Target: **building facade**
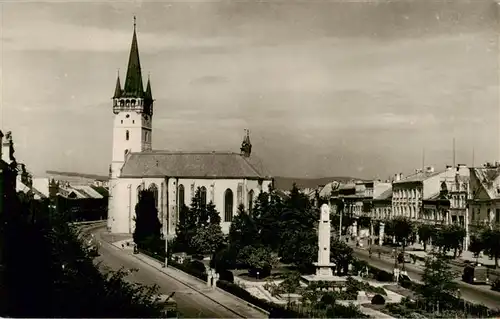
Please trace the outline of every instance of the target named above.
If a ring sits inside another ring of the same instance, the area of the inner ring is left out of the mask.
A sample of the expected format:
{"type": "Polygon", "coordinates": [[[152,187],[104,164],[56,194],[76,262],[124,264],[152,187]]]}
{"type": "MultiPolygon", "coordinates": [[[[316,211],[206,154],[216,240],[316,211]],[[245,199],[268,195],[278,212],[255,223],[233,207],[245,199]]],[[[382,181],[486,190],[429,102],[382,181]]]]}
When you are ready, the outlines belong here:
{"type": "Polygon", "coordinates": [[[180,212],[183,205],[189,206],[196,190],[199,187],[206,202],[212,201],[221,216],[222,230],[226,233],[240,203],[248,210],[252,209],[254,200],[261,191],[267,191],[273,181],[259,160],[251,155],[252,146],[248,131],[246,131],[239,153],[223,152],[180,152],[158,151],[152,149],[154,103],[150,79],[144,90],[142,78],[135,24],[126,77],[123,89],[118,75],[113,98],[113,110],[114,116],[112,161],[110,168],[108,219],[108,227],[112,233],[133,233],[135,226],[135,209],[141,189],[149,189],[154,193],[159,219],[163,226],[163,234],[174,235],[180,212]]]}
{"type": "Polygon", "coordinates": [[[479,230],[482,227],[487,226],[491,226],[495,224],[500,224],[500,163],[491,164],[487,163],[482,167],[470,168],[470,196],[468,201],[470,210],[469,218],[469,222],[473,231],[479,230]]]}

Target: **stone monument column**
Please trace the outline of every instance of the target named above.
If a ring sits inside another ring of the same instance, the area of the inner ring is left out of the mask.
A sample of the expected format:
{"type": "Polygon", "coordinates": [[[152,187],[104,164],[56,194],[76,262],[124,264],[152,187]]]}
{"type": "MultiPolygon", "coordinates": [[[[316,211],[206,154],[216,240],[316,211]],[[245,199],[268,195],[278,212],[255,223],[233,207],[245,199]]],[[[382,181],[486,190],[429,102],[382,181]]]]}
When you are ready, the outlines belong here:
{"type": "Polygon", "coordinates": [[[385,224],[384,222],[380,222],[379,229],[379,245],[381,246],[383,245],[383,241],[385,230],[385,224]]]}
{"type": "Polygon", "coordinates": [[[330,261],[330,242],[331,232],[330,215],[329,206],[324,203],[321,207],[321,212],[320,219],[318,227],[318,262],[314,264],[317,266],[316,275],[319,276],[333,276],[331,267],[335,266],[330,261]]]}

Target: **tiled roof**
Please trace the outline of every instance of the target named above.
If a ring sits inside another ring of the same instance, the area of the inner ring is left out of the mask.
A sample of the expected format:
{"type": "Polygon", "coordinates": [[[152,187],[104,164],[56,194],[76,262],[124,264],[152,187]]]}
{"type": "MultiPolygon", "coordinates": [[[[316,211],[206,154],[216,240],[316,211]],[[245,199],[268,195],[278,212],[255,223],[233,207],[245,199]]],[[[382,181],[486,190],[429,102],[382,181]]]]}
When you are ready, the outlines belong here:
{"type": "Polygon", "coordinates": [[[389,188],[383,192],[378,196],[375,198],[373,199],[377,200],[381,200],[388,199],[392,197],[392,188],[393,187],[389,188]]]}
{"type": "Polygon", "coordinates": [[[86,196],[86,198],[94,198],[99,199],[104,197],[98,192],[91,187],[89,186],[84,186],[80,185],[76,186],[77,185],[73,186],[70,186],[74,189],[75,189],[82,194],[86,196]]]}
{"type": "Polygon", "coordinates": [[[100,186],[96,186],[92,185],[89,187],[91,187],[102,196],[105,197],[109,197],[109,192],[107,188],[100,186]]]}
{"type": "Polygon", "coordinates": [[[145,177],[181,177],[204,178],[270,178],[270,174],[264,170],[262,163],[257,159],[250,157],[245,157],[236,153],[204,152],[181,152],[153,151],[152,152],[130,153],[127,158],[121,172],[121,177],[128,177],[132,178],[145,177]]]}
{"type": "Polygon", "coordinates": [[[422,172],[416,173],[405,178],[399,181],[394,181],[394,183],[401,183],[414,182],[418,182],[423,181],[429,178],[433,177],[442,173],[442,171],[435,171],[433,172],[422,172]]]}
{"type": "Polygon", "coordinates": [[[495,168],[474,168],[475,175],[487,193],[490,198],[493,199],[499,197],[497,191],[497,187],[500,186],[500,167],[495,168]]]}

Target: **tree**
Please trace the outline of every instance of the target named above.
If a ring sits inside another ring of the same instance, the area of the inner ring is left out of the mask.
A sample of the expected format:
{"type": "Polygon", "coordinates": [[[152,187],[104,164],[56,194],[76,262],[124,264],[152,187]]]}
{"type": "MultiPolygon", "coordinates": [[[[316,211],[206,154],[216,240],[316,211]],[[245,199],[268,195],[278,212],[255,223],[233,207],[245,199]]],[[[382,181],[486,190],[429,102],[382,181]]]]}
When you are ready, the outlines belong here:
{"type": "Polygon", "coordinates": [[[495,268],[499,267],[498,266],[498,260],[500,256],[500,228],[496,227],[494,228],[489,229],[484,230],[484,231],[481,237],[485,245],[485,252],[494,257],[495,261],[495,268]]]}
{"type": "Polygon", "coordinates": [[[347,274],[348,270],[349,263],[353,261],[353,249],[347,245],[344,241],[342,241],[337,238],[332,238],[330,245],[330,257],[333,263],[337,264],[336,265],[337,272],[343,275],[347,274]]]}
{"type": "Polygon", "coordinates": [[[418,232],[419,238],[422,242],[424,247],[424,251],[426,251],[427,247],[427,245],[429,242],[432,236],[432,235],[435,231],[435,227],[431,225],[427,224],[420,224],[418,228],[418,232]]]}
{"type": "Polygon", "coordinates": [[[201,205],[201,207],[194,206],[192,211],[198,210],[197,214],[199,217],[196,231],[190,242],[190,246],[197,254],[209,254],[213,256],[218,249],[224,244],[225,237],[220,226],[220,215],[216,210],[212,202],[210,202],[206,205],[201,205]]]}
{"type": "Polygon", "coordinates": [[[281,199],[278,195],[275,190],[270,189],[270,193],[262,192],[258,195],[252,215],[259,231],[259,235],[256,239],[261,243],[269,247],[274,251],[278,249],[280,241],[279,224],[280,219],[283,209],[283,204],[281,199]]]}
{"type": "Polygon", "coordinates": [[[278,250],[283,262],[288,263],[292,263],[300,268],[304,269],[312,263],[317,255],[317,237],[315,228],[319,215],[316,208],[314,208],[308,197],[301,193],[294,183],[289,197],[285,202],[280,218],[278,222],[279,228],[280,240],[278,250]]]}
{"type": "Polygon", "coordinates": [[[471,235],[471,240],[469,246],[469,251],[471,251],[476,259],[476,264],[478,261],[478,260],[480,253],[484,250],[485,246],[482,240],[481,236],[473,235],[472,237],[471,235]]]}
{"type": "Polygon", "coordinates": [[[441,305],[446,306],[449,296],[454,296],[457,290],[457,285],[454,281],[456,275],[452,270],[443,253],[437,253],[426,258],[425,269],[422,277],[423,285],[419,288],[418,293],[421,299],[422,299],[428,304],[435,306],[441,301],[441,305]]]}
{"type": "Polygon", "coordinates": [[[244,206],[240,205],[238,208],[238,214],[234,217],[229,230],[228,239],[230,247],[236,251],[238,251],[245,247],[255,245],[260,243],[257,242],[259,234],[257,226],[253,218],[244,210],[244,206]]]}
{"type": "Polygon", "coordinates": [[[447,225],[442,228],[437,234],[436,243],[441,249],[445,254],[450,250],[454,250],[454,258],[456,258],[458,250],[462,248],[463,243],[463,239],[464,239],[466,235],[466,231],[462,226],[455,224],[450,224],[452,225],[447,225]]]}
{"type": "Polygon", "coordinates": [[[222,246],[224,242],[224,236],[221,229],[221,226],[216,224],[210,224],[198,229],[195,234],[191,240],[191,246],[197,254],[207,254],[212,255],[216,252],[218,248],[222,246]]]}
{"type": "Polygon", "coordinates": [[[48,205],[52,205],[48,200],[38,201],[31,199],[8,198],[5,213],[0,216],[2,252],[2,273],[0,289],[2,296],[0,303],[0,315],[6,317],[48,317],[59,318],[86,317],[90,318],[109,317],[149,318],[165,316],[161,305],[157,303],[158,297],[156,287],[147,287],[125,281],[128,272],[122,270],[117,272],[109,271],[105,274],[100,272],[89,253],[82,243],[77,230],[69,225],[64,216],[48,205]],[[36,260],[36,267],[33,267],[33,260],[36,260]]]}
{"type": "Polygon", "coordinates": [[[272,252],[268,247],[260,246],[259,247],[247,246],[240,251],[240,256],[244,261],[247,267],[249,267],[249,271],[251,275],[255,274],[258,272],[262,278],[263,277],[269,275],[271,270],[276,264],[277,261],[272,252]]]}
{"type": "Polygon", "coordinates": [[[152,191],[146,190],[141,190],[139,197],[139,201],[136,206],[135,211],[136,215],[135,220],[135,228],[133,236],[134,242],[141,248],[145,248],[148,244],[155,243],[161,238],[161,224],[158,218],[158,214],[155,203],[154,195],[152,191]]]}
{"type": "MultiPolygon", "coordinates": [[[[408,243],[413,240],[415,233],[414,225],[408,218],[404,217],[398,217],[394,219],[393,218],[391,227],[397,242],[401,243],[403,256],[404,256],[405,249],[408,243]]],[[[405,269],[405,263],[403,257],[403,270],[405,269]]]]}
{"type": "Polygon", "coordinates": [[[179,220],[177,224],[176,231],[176,236],[172,248],[177,252],[181,251],[191,253],[190,242],[191,238],[195,235],[196,231],[196,221],[195,216],[191,215],[187,206],[183,205],[180,209],[179,216],[179,220]]]}
{"type": "Polygon", "coordinates": [[[182,207],[176,231],[176,241],[175,245],[177,249],[182,249],[189,253],[195,253],[206,252],[211,254],[215,252],[211,250],[222,235],[220,228],[220,215],[215,208],[215,205],[211,202],[204,204],[200,187],[198,187],[192,200],[189,208],[185,206],[182,207]],[[211,242],[204,244],[202,240],[210,238],[211,242]]]}

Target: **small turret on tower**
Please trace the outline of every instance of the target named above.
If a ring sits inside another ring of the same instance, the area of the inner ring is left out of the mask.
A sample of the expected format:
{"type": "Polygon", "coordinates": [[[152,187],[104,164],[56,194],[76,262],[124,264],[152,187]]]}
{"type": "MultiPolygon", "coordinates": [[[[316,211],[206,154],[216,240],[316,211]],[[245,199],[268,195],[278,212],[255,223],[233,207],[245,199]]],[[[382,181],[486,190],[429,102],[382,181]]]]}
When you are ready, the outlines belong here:
{"type": "Polygon", "coordinates": [[[241,153],[242,156],[246,157],[250,157],[251,153],[252,145],[250,141],[249,134],[249,130],[247,129],[245,129],[245,135],[243,140],[242,145],[240,149],[241,153]]]}
{"type": "Polygon", "coordinates": [[[121,97],[122,96],[122,92],[119,73],[118,71],[116,86],[115,87],[115,91],[113,97],[113,99],[116,99],[121,97]]]}

